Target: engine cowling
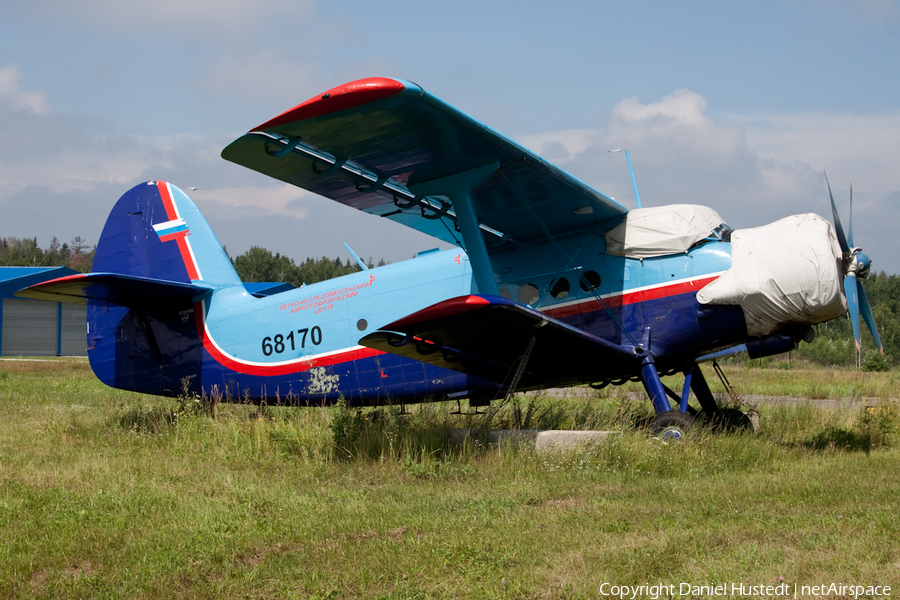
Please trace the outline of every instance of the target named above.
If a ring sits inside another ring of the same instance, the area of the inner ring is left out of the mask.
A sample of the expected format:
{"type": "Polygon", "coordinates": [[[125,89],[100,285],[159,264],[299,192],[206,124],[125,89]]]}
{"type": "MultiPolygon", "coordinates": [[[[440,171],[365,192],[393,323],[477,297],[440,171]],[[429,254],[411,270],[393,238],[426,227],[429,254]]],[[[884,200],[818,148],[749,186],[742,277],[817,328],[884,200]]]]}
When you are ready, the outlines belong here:
{"type": "Polygon", "coordinates": [[[701,304],[722,305],[739,305],[743,310],[749,336],[758,337],[834,319],[846,313],[847,305],[842,290],[842,252],[832,225],[822,217],[809,213],[788,217],[762,227],[734,231],[732,235],[732,264],[729,270],[698,292],[697,299],[701,304]]]}

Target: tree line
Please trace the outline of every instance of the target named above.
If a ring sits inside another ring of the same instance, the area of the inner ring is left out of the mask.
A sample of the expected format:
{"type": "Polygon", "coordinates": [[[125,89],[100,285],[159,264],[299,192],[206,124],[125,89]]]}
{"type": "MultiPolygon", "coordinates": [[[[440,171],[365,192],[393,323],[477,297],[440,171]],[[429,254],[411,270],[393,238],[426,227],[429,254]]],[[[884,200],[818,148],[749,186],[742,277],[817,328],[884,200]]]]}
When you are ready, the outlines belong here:
{"type": "MultiPolygon", "coordinates": [[[[900,275],[887,275],[882,272],[870,275],[863,285],[870,302],[874,318],[885,352],[884,358],[875,348],[874,341],[861,317],[860,322],[862,351],[861,366],[868,370],[881,370],[900,363],[900,275]]],[[[817,332],[817,339],[811,344],[801,343],[797,353],[812,362],[824,366],[844,366],[857,364],[857,353],[849,315],[816,326],[817,332]]]]}
{"type": "Polygon", "coordinates": [[[38,245],[37,238],[0,238],[0,266],[17,266],[48,267],[65,266],[80,272],[89,272],[92,266],[96,245],[91,246],[80,237],[76,236],[68,243],[60,243],[57,237],[53,237],[49,246],[44,250],[38,245]]]}
{"type": "MultiPolygon", "coordinates": [[[[324,256],[320,259],[309,258],[299,264],[289,257],[277,253],[273,255],[271,251],[254,245],[246,252],[232,259],[235,269],[243,282],[285,282],[297,287],[335,278],[344,275],[360,271],[361,267],[348,259],[342,262],[340,258],[330,259],[324,256]]],[[[374,267],[371,258],[366,266],[370,268],[374,267]]],[[[381,266],[386,264],[382,258],[376,265],[381,266]]]]}
{"type": "MultiPolygon", "coordinates": [[[[359,266],[349,260],[343,261],[339,258],[330,259],[324,256],[320,259],[308,258],[299,264],[290,258],[254,245],[247,252],[230,259],[243,282],[286,282],[296,287],[334,278],[361,270],[359,266]]],[[[77,236],[68,243],[61,243],[55,236],[48,247],[41,249],[36,238],[0,238],[0,266],[58,267],[65,266],[80,272],[90,273],[97,245],[90,246],[81,237],[77,236]]],[[[379,260],[378,267],[386,264],[384,260],[379,260]]],[[[368,268],[374,267],[370,258],[368,268]]]]}

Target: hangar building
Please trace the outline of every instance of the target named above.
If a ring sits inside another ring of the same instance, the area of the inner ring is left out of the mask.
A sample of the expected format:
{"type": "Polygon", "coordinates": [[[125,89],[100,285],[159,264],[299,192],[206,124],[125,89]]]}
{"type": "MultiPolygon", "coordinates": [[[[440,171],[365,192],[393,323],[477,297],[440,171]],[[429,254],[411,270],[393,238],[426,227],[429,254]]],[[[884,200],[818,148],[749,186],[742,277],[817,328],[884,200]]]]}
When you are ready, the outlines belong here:
{"type": "Polygon", "coordinates": [[[30,285],[78,273],[66,267],[0,267],[0,356],[86,356],[86,318],[84,305],[19,298],[14,297],[15,292],[30,285]]]}

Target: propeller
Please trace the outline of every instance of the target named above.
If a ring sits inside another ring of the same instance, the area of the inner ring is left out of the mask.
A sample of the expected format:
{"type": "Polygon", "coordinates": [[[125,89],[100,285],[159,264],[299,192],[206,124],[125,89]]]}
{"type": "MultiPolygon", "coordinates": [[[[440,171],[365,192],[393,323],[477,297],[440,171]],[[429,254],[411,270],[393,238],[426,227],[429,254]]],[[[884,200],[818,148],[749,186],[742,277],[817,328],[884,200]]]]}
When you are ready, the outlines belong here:
{"type": "Polygon", "coordinates": [[[853,246],[852,215],[852,183],[850,187],[850,221],[849,238],[845,236],[826,173],[825,176],[830,198],[835,230],[842,253],[842,260],[844,275],[844,289],[857,349],[860,352],[860,314],[861,314],[880,352],[884,354],[883,346],[877,330],[868,298],[861,282],[868,277],[871,267],[871,262],[868,256],[858,247],[853,246]]]}

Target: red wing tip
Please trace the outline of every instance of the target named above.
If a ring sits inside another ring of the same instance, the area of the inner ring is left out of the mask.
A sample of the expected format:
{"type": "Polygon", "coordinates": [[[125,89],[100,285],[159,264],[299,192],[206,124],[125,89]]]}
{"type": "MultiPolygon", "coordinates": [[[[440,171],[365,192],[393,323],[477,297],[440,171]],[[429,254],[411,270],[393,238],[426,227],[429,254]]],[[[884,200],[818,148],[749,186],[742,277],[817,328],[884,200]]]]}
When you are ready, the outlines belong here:
{"type": "Polygon", "coordinates": [[[353,81],[331,89],[292,108],[264,123],[252,129],[251,131],[263,131],[289,123],[324,115],[355,107],[397,94],[406,89],[404,83],[394,79],[382,77],[372,77],[353,81]]]}
{"type": "Polygon", "coordinates": [[[475,295],[463,296],[443,301],[411,314],[387,326],[386,329],[393,329],[407,325],[462,313],[487,305],[491,305],[490,299],[475,295]]]}
{"type": "Polygon", "coordinates": [[[84,279],[86,279],[88,274],[83,273],[79,273],[58,278],[46,281],[31,286],[25,289],[30,289],[48,286],[84,279]]]}

